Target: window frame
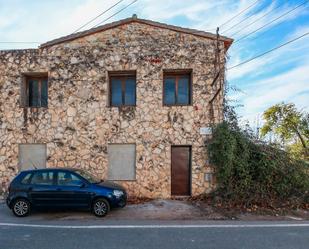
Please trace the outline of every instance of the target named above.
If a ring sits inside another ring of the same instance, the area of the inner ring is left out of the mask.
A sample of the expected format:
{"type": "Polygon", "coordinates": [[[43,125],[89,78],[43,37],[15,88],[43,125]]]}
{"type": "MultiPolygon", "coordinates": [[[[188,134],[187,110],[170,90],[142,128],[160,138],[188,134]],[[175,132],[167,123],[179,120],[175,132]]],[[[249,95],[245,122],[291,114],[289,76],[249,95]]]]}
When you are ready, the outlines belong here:
{"type": "Polygon", "coordinates": [[[137,88],[136,71],[111,71],[108,73],[109,79],[109,99],[108,103],[109,107],[136,107],[137,95],[137,88]],[[125,104],[125,98],[126,80],[128,79],[134,79],[135,81],[135,99],[134,104],[125,104]],[[112,79],[121,80],[121,105],[113,105],[112,102],[112,79]]]}
{"type": "Polygon", "coordinates": [[[32,174],[29,180],[28,181],[28,185],[44,186],[55,186],[56,174],[56,172],[52,170],[37,170],[39,171],[34,171],[30,174],[32,174]],[[52,173],[52,179],[53,177],[52,183],[51,185],[47,184],[40,184],[34,183],[32,182],[33,178],[37,173],[48,173],[46,174],[52,173]]]}
{"type": "Polygon", "coordinates": [[[22,177],[19,182],[21,185],[29,185],[31,180],[34,173],[32,172],[27,172],[29,173],[25,173],[22,177]],[[26,178],[29,174],[29,178],[27,180],[26,178]],[[26,180],[24,183],[25,178],[26,180]]]}
{"type": "Polygon", "coordinates": [[[79,187],[83,184],[87,184],[87,182],[83,177],[79,175],[74,172],[68,171],[58,170],[60,171],[55,172],[56,175],[55,180],[55,184],[56,186],[67,187],[79,187]],[[68,173],[74,176],[79,179],[80,179],[81,183],[82,184],[76,185],[60,185],[59,182],[59,175],[60,173],[64,173],[64,174],[68,173]]]}
{"type": "Polygon", "coordinates": [[[48,73],[23,73],[23,81],[21,89],[21,107],[34,108],[48,108],[49,88],[49,80],[48,73]],[[31,80],[37,80],[38,82],[38,102],[39,104],[35,106],[34,105],[30,105],[30,96],[29,85],[31,80]],[[47,93],[46,106],[42,106],[42,85],[43,80],[47,80],[47,93]]]}
{"type": "Polygon", "coordinates": [[[162,105],[165,106],[169,107],[174,106],[191,106],[193,105],[192,82],[192,69],[183,70],[183,69],[177,69],[173,70],[163,70],[163,80],[162,99],[162,105]],[[189,80],[189,103],[187,104],[177,103],[178,101],[178,82],[181,77],[184,77],[182,76],[187,76],[189,80]],[[165,82],[166,78],[175,78],[175,103],[173,104],[169,104],[165,103],[165,82]]]}

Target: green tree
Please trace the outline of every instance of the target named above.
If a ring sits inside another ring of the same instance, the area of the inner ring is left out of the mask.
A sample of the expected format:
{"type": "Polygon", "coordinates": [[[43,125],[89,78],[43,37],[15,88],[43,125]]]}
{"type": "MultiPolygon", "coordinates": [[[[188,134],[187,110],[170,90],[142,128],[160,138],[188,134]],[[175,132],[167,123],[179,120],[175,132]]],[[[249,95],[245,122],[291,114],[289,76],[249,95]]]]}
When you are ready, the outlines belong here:
{"type": "MultiPolygon", "coordinates": [[[[300,143],[304,152],[305,156],[308,156],[309,126],[309,114],[298,110],[293,103],[281,103],[273,106],[269,108],[264,112],[263,116],[265,123],[261,130],[261,135],[264,136],[272,132],[280,137],[285,144],[287,141],[290,146],[296,143],[300,143]]],[[[296,147],[294,145],[294,150],[296,147]]]]}

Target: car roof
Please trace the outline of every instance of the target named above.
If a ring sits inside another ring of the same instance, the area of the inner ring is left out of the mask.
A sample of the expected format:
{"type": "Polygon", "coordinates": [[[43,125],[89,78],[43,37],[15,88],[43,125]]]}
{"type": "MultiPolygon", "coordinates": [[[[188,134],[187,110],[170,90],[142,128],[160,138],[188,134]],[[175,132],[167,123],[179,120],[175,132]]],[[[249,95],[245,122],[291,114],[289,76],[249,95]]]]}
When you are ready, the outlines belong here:
{"type": "Polygon", "coordinates": [[[34,169],[24,170],[20,172],[27,172],[31,173],[30,172],[51,171],[68,171],[75,172],[77,170],[82,170],[80,169],[69,167],[62,167],[60,168],[50,168],[34,169]]]}

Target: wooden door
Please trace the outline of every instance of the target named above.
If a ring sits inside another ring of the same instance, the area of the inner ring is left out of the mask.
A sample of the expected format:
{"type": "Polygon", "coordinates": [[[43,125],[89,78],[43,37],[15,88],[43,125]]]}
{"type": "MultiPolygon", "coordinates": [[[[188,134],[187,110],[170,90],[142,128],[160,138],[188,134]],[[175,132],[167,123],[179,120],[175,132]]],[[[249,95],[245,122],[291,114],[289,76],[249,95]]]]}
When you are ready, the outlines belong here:
{"type": "Polygon", "coordinates": [[[177,195],[180,196],[190,196],[191,192],[191,147],[189,146],[172,146],[171,151],[172,149],[171,158],[171,194],[175,196],[177,195]]]}

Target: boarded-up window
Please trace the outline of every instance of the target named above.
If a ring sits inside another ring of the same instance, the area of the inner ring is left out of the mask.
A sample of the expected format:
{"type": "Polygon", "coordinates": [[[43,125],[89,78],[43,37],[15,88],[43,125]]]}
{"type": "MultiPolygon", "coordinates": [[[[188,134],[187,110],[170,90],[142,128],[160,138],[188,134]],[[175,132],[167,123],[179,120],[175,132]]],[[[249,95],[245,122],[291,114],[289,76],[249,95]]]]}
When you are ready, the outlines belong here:
{"type": "Polygon", "coordinates": [[[33,76],[27,75],[24,76],[24,81],[21,89],[22,91],[21,102],[23,107],[47,107],[48,105],[48,80],[47,75],[35,75],[33,76]]]}
{"type": "Polygon", "coordinates": [[[135,170],[136,152],[136,148],[135,144],[112,144],[108,145],[108,159],[109,163],[108,174],[108,178],[111,180],[135,180],[135,170]]]}
{"type": "Polygon", "coordinates": [[[19,169],[22,170],[32,169],[39,168],[46,168],[46,145],[44,144],[20,144],[19,147],[19,169]]]}

